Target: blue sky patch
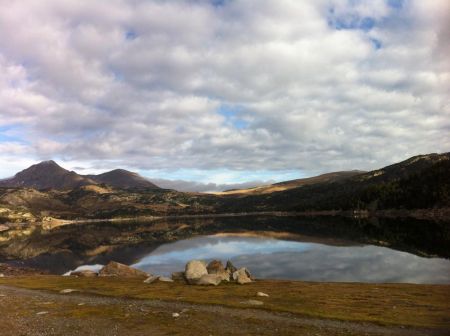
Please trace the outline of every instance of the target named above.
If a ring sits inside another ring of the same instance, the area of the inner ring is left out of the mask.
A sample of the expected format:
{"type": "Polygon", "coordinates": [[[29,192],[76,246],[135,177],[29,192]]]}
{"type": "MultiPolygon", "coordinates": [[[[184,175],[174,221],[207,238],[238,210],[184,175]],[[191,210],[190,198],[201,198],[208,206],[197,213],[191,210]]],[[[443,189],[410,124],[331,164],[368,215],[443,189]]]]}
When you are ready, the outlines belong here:
{"type": "Polygon", "coordinates": [[[241,111],[241,108],[235,106],[229,105],[221,105],[218,110],[217,112],[226,118],[226,122],[238,129],[244,129],[248,127],[249,123],[238,116],[241,111]]]}
{"type": "Polygon", "coordinates": [[[0,142],[14,142],[23,144],[27,143],[21,137],[16,134],[18,134],[22,133],[20,131],[20,127],[16,125],[7,125],[3,126],[0,126],[0,142]]]}
{"type": "Polygon", "coordinates": [[[125,34],[125,38],[128,40],[133,40],[137,38],[138,36],[136,32],[134,30],[130,29],[131,30],[127,30],[125,34]]]}

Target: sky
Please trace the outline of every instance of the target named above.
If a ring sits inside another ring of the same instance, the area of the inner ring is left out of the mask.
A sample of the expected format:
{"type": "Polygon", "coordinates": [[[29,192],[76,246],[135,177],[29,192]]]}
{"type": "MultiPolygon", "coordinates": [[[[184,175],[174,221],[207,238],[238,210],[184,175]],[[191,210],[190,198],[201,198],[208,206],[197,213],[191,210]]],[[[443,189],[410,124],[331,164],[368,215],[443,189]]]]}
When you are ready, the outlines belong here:
{"type": "Polygon", "coordinates": [[[159,181],[173,180],[203,188],[219,189],[242,183],[258,184],[316,175],[325,172],[354,169],[367,170],[379,168],[418,154],[450,151],[450,2],[446,0],[175,0],[63,0],[0,0],[0,178],[7,177],[36,162],[51,159],[80,173],[97,173],[120,167],[159,181]]]}

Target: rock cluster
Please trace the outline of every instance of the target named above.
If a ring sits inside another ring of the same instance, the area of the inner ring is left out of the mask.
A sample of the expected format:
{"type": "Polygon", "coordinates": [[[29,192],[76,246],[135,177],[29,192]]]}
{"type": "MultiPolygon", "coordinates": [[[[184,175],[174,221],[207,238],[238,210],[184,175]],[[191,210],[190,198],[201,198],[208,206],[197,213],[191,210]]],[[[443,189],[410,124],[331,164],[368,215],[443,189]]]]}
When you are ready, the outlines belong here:
{"type": "Polygon", "coordinates": [[[236,269],[231,261],[227,261],[225,268],[220,260],[214,260],[207,264],[203,261],[193,260],[186,264],[184,275],[185,279],[189,284],[200,285],[217,285],[224,281],[233,281],[240,284],[252,282],[250,272],[245,268],[236,269]]]}
{"type": "Polygon", "coordinates": [[[112,261],[102,268],[98,273],[90,270],[73,271],[69,275],[81,277],[115,277],[134,278],[138,277],[145,278],[144,283],[165,282],[183,281],[193,285],[219,285],[222,281],[233,282],[240,284],[245,284],[253,281],[250,273],[246,267],[238,269],[228,260],[225,267],[220,260],[214,260],[207,264],[206,262],[198,260],[191,260],[186,264],[184,272],[173,272],[171,278],[147,273],[129,266],[112,261]]]}

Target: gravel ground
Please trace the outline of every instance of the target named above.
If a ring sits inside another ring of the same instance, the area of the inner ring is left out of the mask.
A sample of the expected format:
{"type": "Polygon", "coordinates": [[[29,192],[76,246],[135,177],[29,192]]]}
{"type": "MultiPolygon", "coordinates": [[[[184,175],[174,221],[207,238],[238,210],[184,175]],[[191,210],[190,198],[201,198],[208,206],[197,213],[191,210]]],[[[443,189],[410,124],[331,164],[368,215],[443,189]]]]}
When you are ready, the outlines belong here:
{"type": "Polygon", "coordinates": [[[227,308],[217,305],[197,305],[180,302],[170,302],[155,300],[141,300],[84,295],[80,293],[58,294],[42,291],[22,289],[4,286],[0,286],[0,335],[7,336],[25,335],[29,336],[60,335],[97,335],[101,336],[128,335],[292,335],[381,335],[416,336],[423,335],[449,335],[449,331],[405,328],[384,326],[372,324],[300,317],[295,315],[256,310],[250,308],[244,309],[227,308]],[[174,312],[180,315],[173,318],[174,312]]]}

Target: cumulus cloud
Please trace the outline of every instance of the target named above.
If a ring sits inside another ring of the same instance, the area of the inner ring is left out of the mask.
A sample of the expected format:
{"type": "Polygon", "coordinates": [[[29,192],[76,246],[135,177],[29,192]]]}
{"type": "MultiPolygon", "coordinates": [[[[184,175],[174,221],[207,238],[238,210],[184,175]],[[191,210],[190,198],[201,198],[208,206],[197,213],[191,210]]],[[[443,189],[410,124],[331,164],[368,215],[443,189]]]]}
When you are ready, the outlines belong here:
{"type": "Polygon", "coordinates": [[[261,0],[208,1],[98,0],[83,3],[75,0],[12,1],[0,9],[0,131],[1,157],[56,158],[99,169],[113,164],[142,170],[165,171],[177,169],[227,169],[231,171],[298,170],[307,174],[334,170],[375,168],[421,153],[449,151],[450,145],[450,66],[449,62],[450,8],[447,0],[366,1],[362,0],[279,1],[261,0]],[[14,125],[20,136],[8,140],[1,134],[14,125]]]}

